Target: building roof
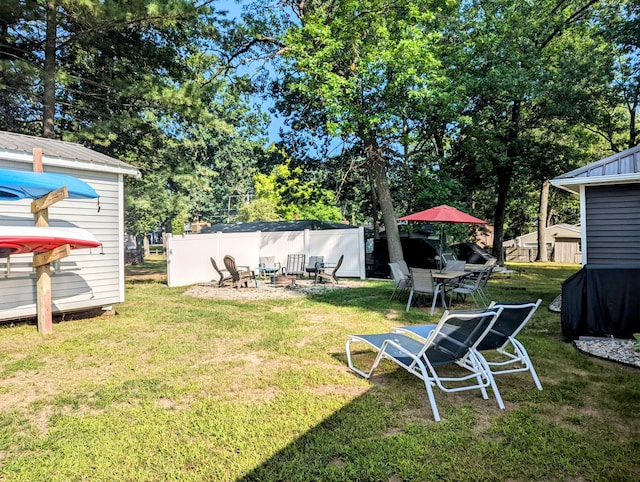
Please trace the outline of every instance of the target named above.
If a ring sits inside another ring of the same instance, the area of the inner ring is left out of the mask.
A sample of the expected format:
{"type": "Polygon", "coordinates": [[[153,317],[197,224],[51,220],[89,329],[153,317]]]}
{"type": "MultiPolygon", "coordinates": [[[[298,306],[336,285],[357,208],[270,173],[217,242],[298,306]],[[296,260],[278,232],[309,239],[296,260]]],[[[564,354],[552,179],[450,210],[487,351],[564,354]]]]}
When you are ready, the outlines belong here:
{"type": "Polygon", "coordinates": [[[252,232],[259,231],[264,232],[287,231],[320,230],[357,228],[357,226],[347,224],[313,220],[301,220],[297,221],[281,221],[269,222],[265,221],[257,222],[219,223],[202,229],[201,233],[228,232],[252,232]]]}
{"type": "Polygon", "coordinates": [[[579,193],[581,185],[594,184],[627,183],[636,183],[640,182],[640,145],[639,145],[608,157],[588,165],[558,176],[551,181],[552,185],[562,188],[575,193],[579,193]]]}
{"type": "MultiPolygon", "coordinates": [[[[565,223],[559,223],[554,225],[548,226],[545,230],[546,234],[552,238],[577,239],[581,239],[581,229],[579,225],[573,225],[565,223]]],[[[506,247],[519,246],[525,239],[530,238],[537,240],[538,230],[533,231],[509,240],[503,241],[503,246],[506,247]]]]}
{"type": "Polygon", "coordinates": [[[67,142],[51,139],[0,131],[0,159],[6,159],[33,163],[33,148],[40,148],[42,152],[44,165],[74,168],[79,168],[78,164],[82,164],[82,168],[89,170],[106,171],[138,176],[139,172],[134,166],[109,156],[100,153],[76,143],[67,142]]]}

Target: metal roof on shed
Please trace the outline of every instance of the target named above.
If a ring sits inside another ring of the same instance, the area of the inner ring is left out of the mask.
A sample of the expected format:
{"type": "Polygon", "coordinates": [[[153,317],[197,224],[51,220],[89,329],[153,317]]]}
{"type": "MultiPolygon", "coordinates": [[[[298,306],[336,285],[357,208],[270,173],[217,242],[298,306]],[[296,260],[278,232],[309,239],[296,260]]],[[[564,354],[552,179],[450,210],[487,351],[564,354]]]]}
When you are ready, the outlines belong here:
{"type": "Polygon", "coordinates": [[[297,221],[284,221],[266,222],[268,221],[257,222],[219,223],[202,229],[201,233],[228,232],[254,232],[259,231],[264,232],[287,231],[320,230],[357,228],[357,226],[347,224],[314,220],[301,220],[297,221]]]}
{"type": "Polygon", "coordinates": [[[579,192],[581,185],[592,184],[629,183],[640,182],[640,146],[634,147],[600,160],[588,165],[558,176],[551,181],[552,185],[574,192],[579,192]]]}
{"type": "Polygon", "coordinates": [[[34,148],[42,149],[44,164],[54,164],[63,165],[71,163],[82,163],[85,167],[97,170],[107,170],[137,176],[139,173],[135,166],[85,147],[79,144],[51,139],[0,131],[0,157],[14,159],[20,157],[26,159],[32,158],[34,148]]]}

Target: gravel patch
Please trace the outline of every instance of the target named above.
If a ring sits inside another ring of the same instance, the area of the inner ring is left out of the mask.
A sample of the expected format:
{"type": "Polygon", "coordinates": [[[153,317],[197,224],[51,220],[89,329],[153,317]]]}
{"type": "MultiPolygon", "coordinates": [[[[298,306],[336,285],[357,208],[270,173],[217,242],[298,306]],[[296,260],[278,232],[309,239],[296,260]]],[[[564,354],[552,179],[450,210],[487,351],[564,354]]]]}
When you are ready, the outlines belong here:
{"type": "Polygon", "coordinates": [[[577,350],[586,354],[613,361],[635,367],[640,368],[640,353],[635,348],[635,340],[599,338],[600,339],[583,339],[575,340],[573,343],[577,350]]]}
{"type": "Polygon", "coordinates": [[[280,286],[276,287],[265,281],[259,280],[258,287],[236,288],[227,286],[218,288],[217,283],[202,283],[191,287],[184,293],[189,296],[204,298],[234,300],[248,300],[252,301],[270,299],[285,299],[317,294],[333,290],[337,290],[367,286],[366,282],[358,280],[346,280],[340,279],[338,284],[325,283],[317,284],[311,279],[297,279],[294,286],[280,286]]]}

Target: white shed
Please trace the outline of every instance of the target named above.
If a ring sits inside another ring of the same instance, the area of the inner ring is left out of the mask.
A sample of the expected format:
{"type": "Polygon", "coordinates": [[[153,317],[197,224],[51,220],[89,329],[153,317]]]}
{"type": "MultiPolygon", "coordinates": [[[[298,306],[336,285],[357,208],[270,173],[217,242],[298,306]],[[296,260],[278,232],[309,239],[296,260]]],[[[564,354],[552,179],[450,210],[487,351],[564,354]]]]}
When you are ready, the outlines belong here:
{"type": "MultiPolygon", "coordinates": [[[[124,301],[124,256],[123,181],[125,175],[136,176],[140,174],[135,167],[77,144],[0,131],[0,168],[33,171],[33,152],[36,147],[42,150],[42,159],[45,172],[71,175],[89,184],[100,196],[98,200],[66,199],[49,207],[49,225],[58,227],[75,226],[91,232],[102,244],[102,248],[72,250],[71,255],[52,266],[52,309],[54,313],[77,311],[95,308],[105,308],[124,301]]],[[[2,294],[0,301],[0,321],[36,316],[36,285],[35,272],[30,266],[34,255],[22,254],[0,259],[0,287],[2,294]]],[[[34,218],[30,210],[31,200],[0,202],[0,226],[34,226],[34,218]]]]}

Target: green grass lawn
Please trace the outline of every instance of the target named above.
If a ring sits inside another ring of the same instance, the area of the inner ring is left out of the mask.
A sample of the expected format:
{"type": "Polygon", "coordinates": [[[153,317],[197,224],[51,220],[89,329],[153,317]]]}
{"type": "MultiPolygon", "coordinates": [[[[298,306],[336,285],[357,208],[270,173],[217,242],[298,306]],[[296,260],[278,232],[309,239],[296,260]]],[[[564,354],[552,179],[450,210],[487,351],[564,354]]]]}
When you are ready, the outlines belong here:
{"type": "Polygon", "coordinates": [[[491,298],[506,300],[543,299],[543,305],[520,337],[528,349],[545,389],[539,392],[526,374],[505,375],[497,380],[507,409],[501,412],[492,396],[485,401],[475,392],[447,394],[437,390],[435,395],[444,421],[434,423],[422,381],[386,361],[371,382],[354,375],[346,366],[344,346],[348,334],[384,332],[400,324],[437,321],[439,313],[429,318],[427,308],[405,312],[403,301],[388,301],[393,286],[387,281],[369,281],[364,287],[330,291],[314,297],[246,302],[194,298],[184,295],[186,289],[166,287],[161,257],[154,257],[143,266],[128,268],[126,303],[117,307],[115,315],[71,320],[55,324],[52,336],[40,336],[33,324],[4,325],[0,331],[0,479],[10,481],[230,481],[234,480],[351,481],[493,480],[498,481],[640,481],[640,370],[586,356],[562,340],[559,315],[546,308],[560,292],[560,283],[579,268],[573,265],[521,264],[522,274],[489,281],[491,298]]]}

